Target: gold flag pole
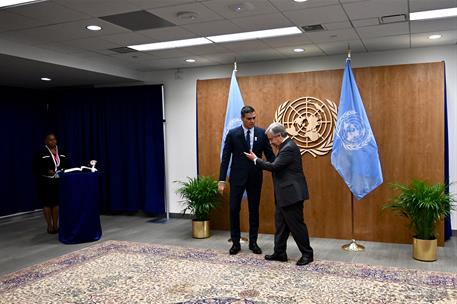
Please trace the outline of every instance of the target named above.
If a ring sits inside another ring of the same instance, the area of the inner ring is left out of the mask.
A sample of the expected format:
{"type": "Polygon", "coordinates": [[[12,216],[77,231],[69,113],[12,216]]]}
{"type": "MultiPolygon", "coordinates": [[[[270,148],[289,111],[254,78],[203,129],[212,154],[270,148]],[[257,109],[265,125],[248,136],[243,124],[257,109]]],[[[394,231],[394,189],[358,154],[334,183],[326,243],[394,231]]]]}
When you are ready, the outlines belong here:
{"type": "MultiPolygon", "coordinates": [[[[362,245],[358,244],[354,238],[354,208],[353,195],[351,192],[351,232],[352,238],[351,242],[342,246],[342,249],[346,251],[358,252],[366,250],[364,249],[366,248],[362,245]]],[[[350,45],[348,45],[347,54],[347,59],[345,60],[350,60],[351,58],[351,52],[350,45]]]]}
{"type": "Polygon", "coordinates": [[[341,248],[346,251],[358,252],[366,250],[364,249],[366,248],[362,245],[358,244],[354,238],[354,207],[353,196],[351,192],[351,232],[352,238],[351,242],[342,246],[341,248]]]}

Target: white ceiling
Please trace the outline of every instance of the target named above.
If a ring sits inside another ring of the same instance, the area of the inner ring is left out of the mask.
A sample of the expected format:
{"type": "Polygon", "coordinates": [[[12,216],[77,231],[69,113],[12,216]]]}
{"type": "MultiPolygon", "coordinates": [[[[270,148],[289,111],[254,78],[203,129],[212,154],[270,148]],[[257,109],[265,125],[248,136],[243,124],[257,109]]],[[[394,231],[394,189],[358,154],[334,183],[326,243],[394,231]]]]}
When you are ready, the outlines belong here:
{"type": "MultiPolygon", "coordinates": [[[[315,56],[325,56],[345,53],[348,45],[355,52],[370,52],[382,50],[456,44],[457,40],[457,18],[422,21],[408,21],[380,25],[380,17],[433,9],[457,7],[457,0],[310,0],[299,4],[291,0],[49,0],[44,2],[0,10],[0,72],[0,86],[17,64],[17,60],[8,60],[8,55],[30,59],[22,63],[22,72],[27,62],[35,72],[45,64],[52,68],[53,64],[66,65],[94,74],[94,79],[75,77],[74,85],[99,84],[100,72],[111,77],[123,76],[127,70],[131,74],[166,69],[225,64],[232,63],[236,57],[237,62],[257,61],[315,56]],[[119,54],[110,49],[129,45],[282,27],[314,25],[322,24],[326,30],[318,32],[306,32],[292,36],[207,45],[168,50],[119,54]],[[113,24],[98,18],[109,15],[138,11],[145,10],[177,25],[163,28],[134,31],[113,24]],[[190,11],[198,14],[197,19],[181,19],[177,17],[177,12],[190,11]],[[252,9],[236,12],[229,7],[241,3],[252,9]],[[102,31],[95,32],[86,30],[85,25],[96,24],[103,27],[102,31]],[[432,34],[442,34],[442,39],[430,40],[426,37],[432,34]],[[304,48],[306,52],[294,53],[293,48],[304,48]],[[195,63],[184,62],[188,58],[196,59],[195,63]],[[33,66],[33,61],[40,61],[41,66],[33,66]],[[1,45],[9,45],[6,51],[1,45]],[[125,72],[116,74],[117,69],[125,72]]],[[[24,72],[23,76],[15,74],[26,87],[40,85],[28,83],[31,76],[24,72]]],[[[59,69],[54,78],[65,75],[65,69],[59,69]]]]}

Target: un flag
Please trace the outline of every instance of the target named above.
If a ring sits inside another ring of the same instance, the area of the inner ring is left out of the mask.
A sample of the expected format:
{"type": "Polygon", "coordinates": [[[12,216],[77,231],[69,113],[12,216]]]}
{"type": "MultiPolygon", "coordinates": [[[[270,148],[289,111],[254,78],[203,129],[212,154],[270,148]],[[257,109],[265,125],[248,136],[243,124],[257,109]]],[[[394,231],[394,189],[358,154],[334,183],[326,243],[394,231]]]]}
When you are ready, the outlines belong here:
{"type": "Polygon", "coordinates": [[[334,140],[331,157],[331,163],[343,179],[355,197],[360,200],[377,187],[382,184],[383,180],[377,145],[367,117],[359,91],[351,69],[351,62],[348,58],[344,69],[340,101],[334,135],[334,140]]]}
{"type": "MultiPolygon", "coordinates": [[[[236,69],[234,69],[232,73],[229,92],[228,97],[226,113],[221,145],[220,156],[221,159],[224,147],[227,134],[230,129],[241,126],[242,122],[240,117],[241,110],[244,106],[244,102],[237,82],[236,75],[236,69]]],[[[227,175],[228,177],[230,174],[230,169],[231,161],[230,159],[227,175]]]]}

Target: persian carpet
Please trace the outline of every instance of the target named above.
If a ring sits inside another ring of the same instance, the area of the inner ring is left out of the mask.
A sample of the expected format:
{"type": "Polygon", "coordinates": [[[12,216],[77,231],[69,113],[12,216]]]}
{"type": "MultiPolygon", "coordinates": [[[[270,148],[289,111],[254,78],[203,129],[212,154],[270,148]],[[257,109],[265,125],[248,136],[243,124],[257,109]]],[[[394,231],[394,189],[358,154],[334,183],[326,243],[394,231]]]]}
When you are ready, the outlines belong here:
{"type": "Polygon", "coordinates": [[[120,241],[107,241],[19,271],[0,278],[0,303],[190,303],[367,303],[457,303],[457,274],[432,272],[318,260],[306,266],[296,266],[292,260],[287,263],[265,261],[262,256],[246,253],[230,256],[226,252],[120,241]]]}

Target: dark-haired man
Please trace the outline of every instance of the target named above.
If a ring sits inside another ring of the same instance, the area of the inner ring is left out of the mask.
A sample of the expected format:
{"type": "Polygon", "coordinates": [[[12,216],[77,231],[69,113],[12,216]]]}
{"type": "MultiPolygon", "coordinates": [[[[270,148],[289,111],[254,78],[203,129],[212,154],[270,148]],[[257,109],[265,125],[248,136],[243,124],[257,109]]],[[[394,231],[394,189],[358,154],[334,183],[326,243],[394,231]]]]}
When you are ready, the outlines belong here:
{"type": "Polygon", "coordinates": [[[223,193],[225,189],[225,182],[229,166],[230,164],[230,223],[231,237],[233,244],[229,251],[231,255],[237,254],[241,250],[240,241],[240,212],[243,193],[246,191],[248,199],[249,219],[249,249],[256,254],[263,253],[257,243],[259,222],[259,209],[263,174],[261,169],[257,167],[245,157],[244,152],[254,151],[257,155],[262,156],[263,153],[269,161],[274,161],[274,155],[265,133],[264,129],[255,126],[256,112],[251,106],[244,106],[241,111],[242,126],[230,129],[225,139],[220,168],[219,185],[219,192],[223,193]]]}

